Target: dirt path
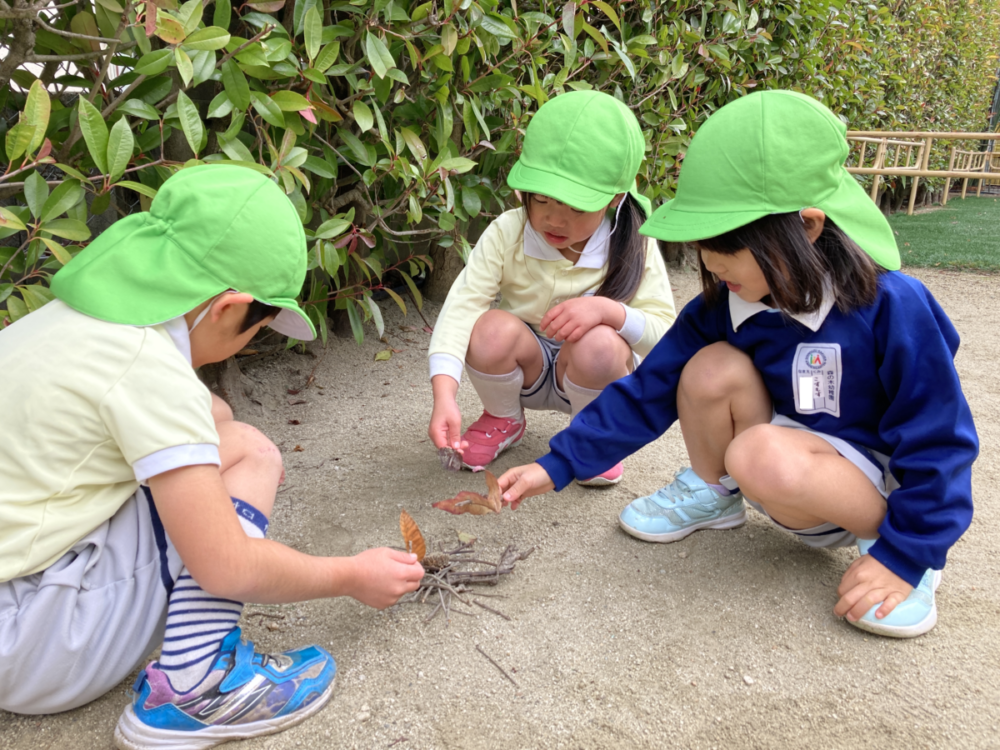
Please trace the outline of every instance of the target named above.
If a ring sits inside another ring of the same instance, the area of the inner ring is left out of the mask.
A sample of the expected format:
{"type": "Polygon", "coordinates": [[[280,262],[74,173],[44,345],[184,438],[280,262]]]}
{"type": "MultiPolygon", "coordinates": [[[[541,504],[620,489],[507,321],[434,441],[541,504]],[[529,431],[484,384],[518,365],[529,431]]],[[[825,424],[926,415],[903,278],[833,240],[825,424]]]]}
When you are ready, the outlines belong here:
{"type": "MultiPolygon", "coordinates": [[[[272,524],[273,537],[311,554],[350,554],[375,545],[399,545],[398,511],[405,506],[429,538],[453,541],[457,530],[476,534],[483,555],[496,556],[507,543],[539,549],[492,592],[509,598],[487,600],[512,618],[509,622],[483,610],[423,624],[430,606],[406,605],[378,613],[351,600],[321,601],[278,607],[249,606],[243,627],[262,649],[277,650],[317,642],[334,653],[340,666],[334,699],[319,715],[293,730],[243,744],[247,748],[568,748],[942,747],[987,748],[1000,744],[1000,555],[996,529],[1000,520],[1000,465],[995,448],[1000,430],[1000,391],[995,357],[1000,326],[1000,277],[917,271],[951,316],[964,339],[957,361],[983,443],[974,471],[976,521],[952,552],[938,598],[940,622],[932,633],[910,642],[871,637],[832,616],[835,587],[855,551],[807,550],[754,514],[742,529],[699,533],[671,546],[641,543],[617,530],[616,515],[626,503],[665,484],[686,459],[678,428],[625,461],[625,481],[606,491],[572,487],[496,517],[454,517],[431,508],[429,503],[483,485],[479,476],[443,472],[425,435],[431,404],[425,359],[428,340],[419,320],[384,308],[392,346],[403,350],[384,363],[372,361],[382,343],[334,341],[316,370],[316,384],[293,398],[286,389],[301,387],[316,361],[303,355],[262,363],[248,373],[269,410],[250,419],[283,448],[288,474],[272,524]],[[475,649],[477,644],[511,674],[515,687],[475,649]]],[[[107,747],[130,683],[124,683],[102,699],[79,710],[51,717],[21,717],[0,713],[0,746],[13,750],[107,747]]],[[[499,469],[528,462],[545,451],[548,438],[567,423],[563,415],[531,413],[525,442],[498,460],[499,469]]],[[[679,305],[697,292],[693,273],[674,273],[679,305]]],[[[467,423],[479,413],[478,401],[467,382],[459,392],[467,423]]]]}

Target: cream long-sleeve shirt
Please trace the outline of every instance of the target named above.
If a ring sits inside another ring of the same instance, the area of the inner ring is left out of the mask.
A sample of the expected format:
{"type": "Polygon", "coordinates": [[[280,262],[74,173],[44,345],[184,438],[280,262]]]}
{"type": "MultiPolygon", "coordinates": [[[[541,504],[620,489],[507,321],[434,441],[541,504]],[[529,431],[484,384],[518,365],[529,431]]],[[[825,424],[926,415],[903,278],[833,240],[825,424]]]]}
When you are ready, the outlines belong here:
{"type": "MultiPolygon", "coordinates": [[[[460,381],[471,334],[477,319],[490,308],[498,293],[502,296],[499,307],[527,323],[537,332],[539,324],[548,310],[566,300],[594,294],[605,278],[611,226],[607,218],[588,242],[575,264],[545,242],[524,218],[523,208],[504,212],[487,228],[470,254],[467,265],[452,286],[436,323],[429,349],[431,377],[444,373],[460,381]]],[[[665,265],[654,239],[649,237],[642,280],[633,298],[624,304],[626,322],[619,332],[637,355],[646,356],[677,317],[665,265]]]]}

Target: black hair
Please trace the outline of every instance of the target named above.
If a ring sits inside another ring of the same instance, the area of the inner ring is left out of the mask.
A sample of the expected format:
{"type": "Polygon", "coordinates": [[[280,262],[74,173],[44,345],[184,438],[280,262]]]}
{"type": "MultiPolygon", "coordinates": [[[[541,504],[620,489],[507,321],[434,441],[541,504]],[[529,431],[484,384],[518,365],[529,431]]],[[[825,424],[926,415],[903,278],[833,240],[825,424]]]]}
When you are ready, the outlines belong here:
{"type": "Polygon", "coordinates": [[[271,306],[254,299],[248,306],[245,317],[238,332],[243,333],[262,321],[278,315],[282,308],[275,306],[271,306]]]}
{"type": "MultiPolygon", "coordinates": [[[[798,212],[768,215],[722,235],[696,242],[697,249],[732,256],[748,248],[764,275],[773,305],[785,312],[792,314],[815,312],[821,306],[827,278],[832,285],[837,307],[845,313],[874,303],[877,294],[878,274],[886,272],[827,216],[818,239],[812,243],[806,232],[804,223],[798,212]]],[[[708,303],[713,304],[719,299],[721,287],[718,278],[705,267],[699,252],[699,261],[704,295],[708,303]]]]}
{"type": "MultiPolygon", "coordinates": [[[[641,282],[646,258],[646,242],[644,237],[639,234],[639,229],[646,217],[644,209],[631,194],[625,193],[621,203],[609,242],[607,268],[605,277],[595,294],[617,301],[626,302],[634,296],[641,282]]],[[[528,221],[528,204],[535,194],[529,193],[522,193],[522,202],[525,207],[525,221],[528,221]]]]}

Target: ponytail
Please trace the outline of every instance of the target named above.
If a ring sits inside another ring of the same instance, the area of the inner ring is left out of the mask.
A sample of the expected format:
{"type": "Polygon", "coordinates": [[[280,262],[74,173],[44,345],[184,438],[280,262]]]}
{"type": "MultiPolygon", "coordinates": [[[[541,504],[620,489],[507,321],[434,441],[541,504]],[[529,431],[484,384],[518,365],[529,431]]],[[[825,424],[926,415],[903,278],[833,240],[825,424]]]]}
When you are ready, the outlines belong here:
{"type": "Polygon", "coordinates": [[[627,302],[634,296],[641,282],[646,258],[645,240],[638,230],[646,218],[644,209],[631,194],[626,193],[619,208],[613,232],[609,239],[607,273],[603,282],[595,294],[620,302],[627,302]]]}

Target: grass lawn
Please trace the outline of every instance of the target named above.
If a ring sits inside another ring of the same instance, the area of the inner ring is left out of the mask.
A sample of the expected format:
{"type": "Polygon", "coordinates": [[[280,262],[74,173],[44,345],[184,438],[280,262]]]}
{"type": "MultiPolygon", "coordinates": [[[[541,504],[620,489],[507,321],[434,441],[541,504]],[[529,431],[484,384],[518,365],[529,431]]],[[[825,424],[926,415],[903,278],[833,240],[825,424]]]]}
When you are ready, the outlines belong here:
{"type": "Polygon", "coordinates": [[[1000,198],[992,196],[968,197],[964,200],[950,197],[947,206],[936,206],[910,217],[902,211],[890,217],[889,221],[895,233],[904,266],[953,268],[1000,271],[1000,198]]]}

